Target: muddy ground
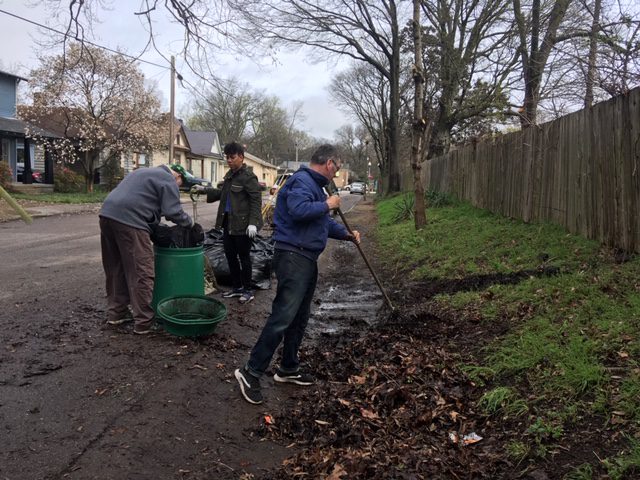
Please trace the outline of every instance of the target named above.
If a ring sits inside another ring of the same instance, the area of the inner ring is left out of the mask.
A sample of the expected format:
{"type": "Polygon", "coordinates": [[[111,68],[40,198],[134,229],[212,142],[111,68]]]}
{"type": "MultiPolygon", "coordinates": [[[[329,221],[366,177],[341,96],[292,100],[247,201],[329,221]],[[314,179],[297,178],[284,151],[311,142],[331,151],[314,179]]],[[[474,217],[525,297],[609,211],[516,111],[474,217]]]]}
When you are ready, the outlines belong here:
{"type": "MultiPolygon", "coordinates": [[[[255,301],[242,307],[235,299],[226,300],[229,316],[210,337],[196,340],[161,333],[135,337],[129,327],[106,327],[96,217],[91,214],[36,220],[42,231],[52,230],[52,235],[32,240],[32,230],[0,223],[0,236],[18,242],[23,237],[35,259],[23,260],[0,246],[2,283],[13,287],[0,296],[0,479],[118,479],[381,478],[526,478],[538,480],[561,478],[567,463],[580,464],[579,458],[560,455],[547,465],[513,465],[505,454],[505,444],[518,433],[518,425],[504,426],[478,413],[475,403],[481,391],[455,367],[506,326],[483,327],[470,315],[425,311],[419,302],[428,286],[411,285],[378,271],[401,315],[389,315],[374,282],[353,244],[333,241],[323,255],[314,313],[301,357],[317,375],[319,383],[309,388],[275,385],[269,374],[263,381],[265,404],[253,407],[241,398],[232,371],[244,362],[269,311],[274,289],[257,292],[255,301]],[[65,232],[69,232],[62,242],[47,243],[65,232]],[[62,252],[78,252],[65,261],[62,252]]],[[[372,202],[367,200],[346,215],[349,222],[363,233],[363,248],[376,269],[380,253],[371,242],[375,213],[372,202]]],[[[474,288],[470,285],[448,285],[441,288],[474,288]]],[[[585,456],[592,446],[585,442],[585,456]]]]}

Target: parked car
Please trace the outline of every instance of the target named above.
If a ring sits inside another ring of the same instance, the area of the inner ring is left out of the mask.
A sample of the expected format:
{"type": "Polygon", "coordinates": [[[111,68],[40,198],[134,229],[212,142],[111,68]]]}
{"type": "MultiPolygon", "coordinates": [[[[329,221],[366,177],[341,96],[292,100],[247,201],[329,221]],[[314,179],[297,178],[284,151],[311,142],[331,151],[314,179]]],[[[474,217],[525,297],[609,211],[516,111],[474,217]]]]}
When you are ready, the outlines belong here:
{"type": "Polygon", "coordinates": [[[185,177],[179,190],[188,192],[193,186],[198,185],[202,185],[206,187],[211,187],[211,182],[205,179],[193,176],[193,175],[187,171],[185,177]]]}
{"type": "MultiPolygon", "coordinates": [[[[16,170],[17,182],[23,182],[24,163],[16,163],[16,170]]],[[[43,183],[44,178],[42,172],[36,170],[32,170],[32,179],[33,183],[43,183]]]]}
{"type": "Polygon", "coordinates": [[[350,194],[357,194],[364,195],[366,192],[366,186],[364,182],[353,182],[350,186],[350,194]]]}

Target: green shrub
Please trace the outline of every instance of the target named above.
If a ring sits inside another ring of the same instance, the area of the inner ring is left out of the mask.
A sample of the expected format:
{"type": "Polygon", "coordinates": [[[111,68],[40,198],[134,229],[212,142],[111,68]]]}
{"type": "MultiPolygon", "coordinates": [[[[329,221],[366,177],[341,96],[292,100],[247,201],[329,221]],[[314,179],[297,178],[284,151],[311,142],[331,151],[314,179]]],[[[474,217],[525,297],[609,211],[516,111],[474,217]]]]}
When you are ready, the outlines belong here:
{"type": "Polygon", "coordinates": [[[113,190],[124,177],[124,169],[120,166],[119,161],[119,157],[115,159],[109,159],[103,166],[101,170],[102,178],[107,191],[113,190]]]}
{"type": "Polygon", "coordinates": [[[414,205],[415,203],[413,194],[407,194],[402,197],[402,200],[394,205],[394,211],[393,220],[395,223],[399,223],[414,218],[414,205]]]}
{"type": "Polygon", "coordinates": [[[0,161],[0,186],[7,190],[11,189],[12,178],[13,178],[11,169],[7,162],[3,161],[0,161]]]}
{"type": "Polygon", "coordinates": [[[425,192],[425,197],[427,208],[437,208],[447,206],[454,204],[452,197],[448,194],[444,192],[435,191],[430,189],[425,192]]]}
{"type": "MultiPolygon", "coordinates": [[[[398,223],[409,220],[414,218],[415,210],[415,200],[414,193],[406,193],[399,202],[394,205],[394,212],[393,219],[394,223],[398,223]]],[[[449,194],[432,190],[425,191],[425,198],[426,208],[439,208],[455,204],[454,200],[449,194]]]]}
{"type": "Polygon", "coordinates": [[[54,172],[54,191],[61,193],[79,193],[85,191],[85,183],[84,178],[67,167],[56,168],[54,172]]]}

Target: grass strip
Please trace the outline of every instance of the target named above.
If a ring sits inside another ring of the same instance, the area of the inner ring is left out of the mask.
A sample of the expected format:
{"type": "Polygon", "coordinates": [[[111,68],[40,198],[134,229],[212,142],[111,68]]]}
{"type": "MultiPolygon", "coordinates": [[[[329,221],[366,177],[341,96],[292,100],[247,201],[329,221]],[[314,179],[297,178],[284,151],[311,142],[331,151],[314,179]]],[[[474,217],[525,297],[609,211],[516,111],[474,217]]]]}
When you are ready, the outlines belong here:
{"type": "Polygon", "coordinates": [[[553,452],[555,446],[567,444],[569,432],[579,431],[585,418],[601,418],[604,431],[614,425],[617,433],[610,443],[620,449],[608,458],[577,466],[572,479],[605,469],[613,478],[640,470],[637,439],[640,435],[640,257],[614,250],[550,224],[532,224],[496,215],[461,202],[440,202],[444,206],[427,209],[428,225],[421,231],[416,231],[409,210],[413,203],[407,194],[378,201],[379,224],[377,233],[379,246],[385,253],[384,264],[397,280],[415,285],[418,299],[420,286],[472,280],[473,288],[443,290],[423,299],[437,311],[475,312],[482,326],[499,323],[505,326],[504,332],[476,353],[474,363],[462,367],[484,385],[486,392],[479,400],[479,407],[502,421],[522,422],[522,437],[512,444],[513,457],[543,457],[553,452]]]}

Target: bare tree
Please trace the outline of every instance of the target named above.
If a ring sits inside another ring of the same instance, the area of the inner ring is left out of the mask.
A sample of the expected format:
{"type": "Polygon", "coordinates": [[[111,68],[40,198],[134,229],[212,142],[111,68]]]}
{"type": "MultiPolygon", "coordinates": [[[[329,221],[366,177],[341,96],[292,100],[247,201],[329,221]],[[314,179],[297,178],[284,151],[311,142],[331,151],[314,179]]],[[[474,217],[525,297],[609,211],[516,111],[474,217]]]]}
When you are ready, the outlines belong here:
{"type": "Polygon", "coordinates": [[[511,76],[517,66],[517,58],[512,47],[513,30],[508,0],[422,0],[426,21],[424,25],[424,59],[427,77],[425,115],[432,120],[432,131],[429,141],[428,158],[441,155],[448,151],[454,134],[460,140],[478,133],[496,121],[507,108],[507,92],[511,76]]]}
{"type": "Polygon", "coordinates": [[[520,117],[522,128],[537,124],[537,112],[540,99],[541,86],[551,51],[560,39],[558,33],[569,6],[572,0],[553,0],[551,6],[548,11],[544,11],[540,0],[533,0],[528,14],[523,8],[520,0],[513,0],[513,8],[519,41],[518,51],[521,57],[524,85],[524,100],[520,117]]]}
{"type": "Polygon", "coordinates": [[[598,59],[594,65],[597,70],[595,85],[609,96],[613,96],[627,93],[636,86],[640,85],[640,5],[632,1],[626,4],[618,0],[603,12],[596,35],[599,43],[598,48],[598,59]]]}
{"type": "Polygon", "coordinates": [[[311,143],[306,135],[295,127],[302,119],[301,104],[295,103],[289,111],[282,107],[278,98],[274,96],[268,96],[259,91],[252,91],[249,86],[234,79],[221,82],[220,87],[212,85],[202,97],[196,97],[191,107],[192,114],[187,122],[192,129],[215,130],[223,143],[238,141],[246,144],[250,152],[268,161],[277,162],[292,158],[296,143],[302,149],[311,143]]]}
{"type": "Polygon", "coordinates": [[[245,38],[249,40],[254,48],[257,38],[266,49],[279,45],[307,46],[320,54],[347,57],[372,66],[388,83],[389,121],[387,126],[389,143],[383,166],[386,192],[396,192],[400,190],[400,174],[398,153],[400,94],[399,88],[400,70],[400,26],[405,15],[399,11],[397,0],[380,0],[376,2],[361,0],[230,0],[230,4],[241,14],[245,38]]]}
{"type": "Polygon", "coordinates": [[[368,132],[361,126],[355,127],[350,124],[346,124],[336,130],[334,136],[337,146],[340,148],[343,159],[348,165],[355,178],[353,179],[365,179],[369,171],[369,160],[367,148],[370,141],[368,132]]]}
{"type": "Polygon", "coordinates": [[[213,130],[217,132],[220,139],[223,143],[245,139],[251,124],[258,115],[261,104],[264,100],[261,96],[251,91],[249,86],[240,82],[236,79],[222,81],[220,86],[210,86],[204,95],[194,97],[192,108],[193,114],[188,122],[192,129],[213,130]]]}
{"type": "Polygon", "coordinates": [[[360,63],[337,75],[333,80],[330,86],[330,94],[332,98],[344,111],[353,115],[365,129],[371,139],[376,158],[376,166],[381,172],[385,169],[379,168],[386,161],[389,142],[388,136],[389,108],[388,82],[371,65],[360,63]]]}
{"type": "MultiPolygon", "coordinates": [[[[165,58],[168,67],[170,61],[156,43],[156,34],[155,25],[160,18],[168,19],[171,23],[179,25],[184,31],[182,46],[177,54],[182,56],[188,69],[206,83],[216,85],[220,79],[213,67],[217,64],[215,54],[223,48],[230,49],[238,48],[235,42],[238,37],[232,19],[232,13],[226,0],[191,0],[187,2],[176,0],[142,0],[134,4],[139,8],[131,14],[139,18],[146,33],[146,43],[143,49],[132,54],[136,59],[152,48],[165,58]]],[[[59,24],[65,35],[61,37],[50,38],[48,45],[62,44],[65,50],[70,39],[83,45],[96,46],[92,43],[94,25],[99,22],[102,11],[113,7],[108,0],[34,0],[47,8],[51,18],[59,24]]]]}
{"type": "Polygon", "coordinates": [[[551,119],[618,94],[626,93],[635,85],[640,84],[640,45],[638,41],[640,30],[639,8],[632,0],[626,4],[624,0],[567,0],[564,6],[558,2],[544,3],[534,0],[530,5],[523,6],[520,15],[516,14],[521,53],[524,45],[523,70],[524,89],[522,109],[520,113],[521,124],[525,126],[543,119],[551,119]]]}

